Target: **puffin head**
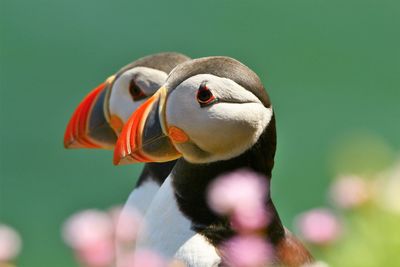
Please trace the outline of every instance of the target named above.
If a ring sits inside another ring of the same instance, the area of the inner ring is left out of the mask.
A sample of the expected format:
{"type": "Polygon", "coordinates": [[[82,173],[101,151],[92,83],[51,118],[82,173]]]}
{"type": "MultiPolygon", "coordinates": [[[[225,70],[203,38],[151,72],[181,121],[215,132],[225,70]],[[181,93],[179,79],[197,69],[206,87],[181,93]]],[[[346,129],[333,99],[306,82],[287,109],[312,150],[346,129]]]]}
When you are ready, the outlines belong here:
{"type": "Polygon", "coordinates": [[[188,61],[178,66],[171,72],[164,85],[150,98],[136,110],[125,125],[115,147],[114,154],[114,163],[119,164],[141,162],[160,162],[172,160],[181,157],[191,163],[208,163],[233,158],[240,155],[255,145],[258,140],[273,119],[273,112],[270,100],[258,76],[251,70],[237,60],[227,57],[208,57],[188,61]]]}
{"type": "Polygon", "coordinates": [[[114,146],[123,126],[133,112],[146,100],[156,92],[165,81],[170,71],[179,64],[190,59],[186,56],[178,53],[169,52],[171,53],[161,53],[143,57],[124,67],[88,94],[78,106],[72,116],[65,131],[64,140],[64,144],[65,148],[95,148],[112,149],[114,146]]]}

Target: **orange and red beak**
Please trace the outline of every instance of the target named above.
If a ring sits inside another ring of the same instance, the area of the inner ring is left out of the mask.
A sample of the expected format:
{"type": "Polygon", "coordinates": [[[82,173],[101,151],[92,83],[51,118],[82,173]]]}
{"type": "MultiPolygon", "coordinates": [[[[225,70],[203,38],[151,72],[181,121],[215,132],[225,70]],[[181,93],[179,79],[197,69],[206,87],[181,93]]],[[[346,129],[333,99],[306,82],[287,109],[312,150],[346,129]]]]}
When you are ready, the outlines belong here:
{"type": "Polygon", "coordinates": [[[112,149],[117,140],[117,136],[108,121],[108,107],[107,103],[109,95],[109,87],[113,77],[110,77],[107,81],[101,84],[87,95],[74,112],[67,126],[64,137],[64,144],[65,148],[95,148],[112,149]]]}
{"type": "Polygon", "coordinates": [[[182,155],[176,150],[168,133],[168,128],[165,121],[165,107],[167,95],[167,89],[162,87],[150,98],[139,107],[133,114],[125,125],[118,139],[114,152],[114,164],[117,165],[144,162],[164,162],[174,160],[182,155]]]}

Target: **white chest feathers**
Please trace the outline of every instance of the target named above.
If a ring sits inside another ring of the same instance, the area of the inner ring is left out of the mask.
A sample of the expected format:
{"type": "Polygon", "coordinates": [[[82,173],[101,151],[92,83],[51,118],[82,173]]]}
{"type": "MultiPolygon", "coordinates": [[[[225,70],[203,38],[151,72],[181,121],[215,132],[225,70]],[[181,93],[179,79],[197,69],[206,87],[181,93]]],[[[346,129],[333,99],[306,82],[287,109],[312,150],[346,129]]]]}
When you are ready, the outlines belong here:
{"type": "Polygon", "coordinates": [[[196,233],[190,229],[190,222],[180,211],[175,200],[170,175],[162,185],[153,199],[145,214],[144,219],[146,225],[142,227],[139,231],[137,242],[137,248],[144,249],[150,249],[161,254],[163,256],[167,258],[172,258],[177,250],[191,237],[196,233]]]}
{"type": "Polygon", "coordinates": [[[221,258],[217,253],[215,248],[205,239],[205,237],[199,234],[196,234],[186,242],[183,246],[179,248],[174,257],[176,259],[184,263],[189,267],[217,267],[221,262],[221,258]]]}
{"type": "Polygon", "coordinates": [[[143,218],[150,204],[160,187],[157,183],[151,180],[148,180],[139,187],[134,189],[129,196],[120,214],[116,231],[117,240],[116,245],[116,266],[124,266],[124,258],[132,252],[136,246],[135,241],[138,231],[144,223],[143,218]]]}
{"type": "Polygon", "coordinates": [[[123,208],[122,212],[129,212],[130,208],[138,212],[144,216],[149,206],[160,187],[155,181],[150,180],[145,182],[140,186],[139,187],[134,189],[129,196],[123,208]]]}
{"type": "Polygon", "coordinates": [[[191,223],[181,212],[175,199],[173,188],[171,182],[171,177],[169,176],[160,188],[147,210],[144,219],[146,225],[139,230],[137,245],[137,249],[150,249],[169,259],[175,258],[187,264],[187,266],[205,267],[216,266],[215,263],[219,262],[219,257],[216,252],[214,247],[209,243],[202,236],[191,230],[191,223]]]}

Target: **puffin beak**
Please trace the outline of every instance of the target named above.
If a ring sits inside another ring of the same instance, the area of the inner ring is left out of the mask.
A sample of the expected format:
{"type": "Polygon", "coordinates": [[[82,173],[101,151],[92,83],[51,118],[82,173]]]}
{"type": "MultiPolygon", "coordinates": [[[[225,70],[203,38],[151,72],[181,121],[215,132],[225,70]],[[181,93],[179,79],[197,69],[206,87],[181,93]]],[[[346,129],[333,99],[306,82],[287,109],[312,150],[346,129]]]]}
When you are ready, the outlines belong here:
{"type": "Polygon", "coordinates": [[[118,165],[145,162],[164,162],[173,160],[179,158],[180,154],[175,148],[171,140],[168,136],[167,128],[165,120],[165,107],[167,95],[167,88],[161,87],[156,93],[139,107],[133,114],[125,125],[118,139],[114,152],[114,164],[118,165]]]}
{"type": "Polygon", "coordinates": [[[108,109],[107,105],[109,92],[108,88],[114,77],[112,76],[89,93],[78,106],[71,118],[67,126],[64,137],[64,148],[95,148],[112,149],[117,139],[117,137],[109,122],[108,109]]]}

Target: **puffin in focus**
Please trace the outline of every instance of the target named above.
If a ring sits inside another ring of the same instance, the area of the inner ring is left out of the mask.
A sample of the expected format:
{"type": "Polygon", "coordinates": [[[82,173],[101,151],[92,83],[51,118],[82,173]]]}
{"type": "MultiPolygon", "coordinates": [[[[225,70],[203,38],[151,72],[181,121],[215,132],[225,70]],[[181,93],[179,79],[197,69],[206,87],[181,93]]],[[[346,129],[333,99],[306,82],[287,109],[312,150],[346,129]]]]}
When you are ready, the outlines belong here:
{"type": "MultiPolygon", "coordinates": [[[[163,162],[177,159],[174,168],[157,193],[146,213],[147,231],[143,231],[143,237],[138,239],[138,246],[154,249],[167,257],[174,257],[183,261],[189,266],[218,266],[221,262],[217,247],[235,234],[229,223],[223,218],[212,211],[207,202],[207,187],[221,174],[243,168],[249,169],[266,177],[267,183],[271,181],[276,145],[275,117],[270,99],[257,75],[250,69],[238,61],[228,57],[208,57],[187,61],[179,65],[171,72],[163,86],[150,98],[138,108],[125,125],[114,149],[114,164],[127,164],[141,162],[163,162]]],[[[300,266],[314,260],[305,247],[284,227],[268,191],[268,195],[265,205],[272,217],[267,228],[267,240],[275,247],[274,263],[290,266],[300,266]]]]}

